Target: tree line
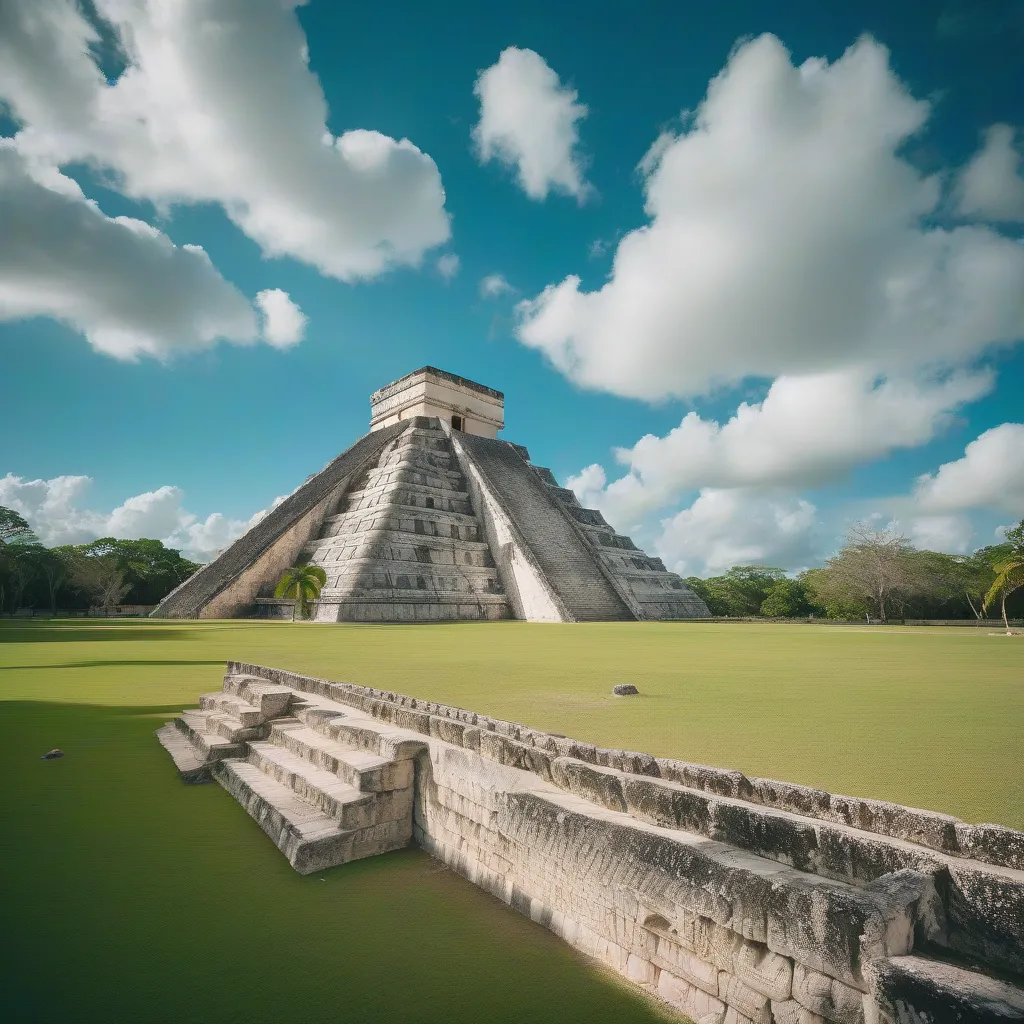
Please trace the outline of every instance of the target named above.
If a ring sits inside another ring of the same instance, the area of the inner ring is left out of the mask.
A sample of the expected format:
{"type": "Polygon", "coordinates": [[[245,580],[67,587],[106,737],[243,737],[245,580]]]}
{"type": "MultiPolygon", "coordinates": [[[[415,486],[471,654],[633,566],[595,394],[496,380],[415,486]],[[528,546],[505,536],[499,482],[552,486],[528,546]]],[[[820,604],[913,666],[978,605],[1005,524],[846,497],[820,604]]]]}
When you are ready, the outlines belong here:
{"type": "MultiPolygon", "coordinates": [[[[736,565],[722,575],[708,578],[688,577],[686,582],[716,616],[783,618],[823,617],[836,619],[871,618],[884,622],[891,618],[947,619],[980,618],[1001,614],[1008,627],[1008,617],[1024,617],[1024,520],[1008,531],[1004,543],[980,548],[967,556],[917,549],[898,530],[859,523],[850,528],[844,546],[823,564],[792,577],[782,568],[759,565],[736,565]]],[[[16,511],[0,506],[0,615],[22,609],[81,609],[99,605],[109,613],[118,604],[154,605],[201,567],[154,539],[126,540],[103,538],[87,544],[46,547],[38,541],[25,519],[16,511]]],[[[305,614],[320,590],[311,580],[291,578],[303,567],[296,567],[279,583],[278,596],[297,597],[305,614]]]]}
{"type": "Polygon", "coordinates": [[[55,612],[58,608],[70,610],[100,606],[108,613],[119,604],[154,605],[197,570],[200,565],[185,558],[177,550],[165,547],[158,539],[125,540],[102,538],[87,544],[45,547],[35,536],[26,520],[14,510],[0,506],[0,614],[13,613],[23,608],[55,612]]]}
{"type": "Polygon", "coordinates": [[[954,555],[915,548],[898,530],[857,523],[849,529],[844,546],[822,565],[791,577],[783,569],[759,565],[735,566],[722,575],[709,578],[688,577],[685,582],[703,599],[714,616],[798,618],[816,616],[836,619],[871,618],[884,622],[891,618],[945,619],[978,618],[997,615],[1017,617],[1024,613],[1024,519],[1006,533],[1005,543],[980,548],[968,555],[954,555]]]}

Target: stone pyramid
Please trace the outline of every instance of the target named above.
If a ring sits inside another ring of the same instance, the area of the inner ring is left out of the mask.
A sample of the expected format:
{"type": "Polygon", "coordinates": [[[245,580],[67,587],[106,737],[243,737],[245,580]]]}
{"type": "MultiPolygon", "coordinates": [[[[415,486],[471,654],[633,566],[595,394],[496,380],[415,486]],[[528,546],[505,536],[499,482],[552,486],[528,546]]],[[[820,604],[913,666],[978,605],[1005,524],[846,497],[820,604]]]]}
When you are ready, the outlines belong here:
{"type": "Polygon", "coordinates": [[[597,510],[583,508],[572,491],[561,487],[549,469],[532,465],[526,448],[496,438],[504,423],[502,393],[432,367],[424,367],[373,393],[371,431],[316,474],[226,550],[165,598],[153,615],[173,618],[292,617],[293,603],[272,597],[283,570],[302,561],[322,566],[328,579],[312,614],[319,621],[415,621],[516,618],[537,621],[594,621],[707,617],[707,606],[660,559],[647,556],[627,537],[616,533],[597,510]]]}

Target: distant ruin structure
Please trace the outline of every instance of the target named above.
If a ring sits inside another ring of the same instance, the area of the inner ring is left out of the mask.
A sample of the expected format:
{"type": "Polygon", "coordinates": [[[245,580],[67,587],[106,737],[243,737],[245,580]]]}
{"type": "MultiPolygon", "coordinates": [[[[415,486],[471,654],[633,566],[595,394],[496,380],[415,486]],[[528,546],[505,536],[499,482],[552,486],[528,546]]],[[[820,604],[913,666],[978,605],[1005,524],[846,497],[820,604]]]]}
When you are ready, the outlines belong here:
{"type": "Polygon", "coordinates": [[[157,732],[186,782],[213,778],[236,797],[297,871],[306,874],[413,844],[700,1024],[1005,1024],[1024,1021],[1024,833],[996,825],[966,823],[950,816],[631,751],[609,749],[399,693],[230,662],[221,689],[157,732]]]}
{"type": "Polygon", "coordinates": [[[273,591],[284,570],[301,561],[322,566],[328,579],[312,614],[319,621],[403,622],[514,619],[557,622],[696,618],[709,615],[706,604],[657,558],[646,555],[628,537],[617,533],[597,510],[583,508],[572,491],[561,487],[549,469],[532,465],[527,449],[496,437],[504,425],[504,397],[501,392],[428,365],[395,381],[371,395],[371,431],[313,476],[243,536],[164,599],[152,616],[172,618],[292,617],[292,602],[274,599],[273,591]]]}

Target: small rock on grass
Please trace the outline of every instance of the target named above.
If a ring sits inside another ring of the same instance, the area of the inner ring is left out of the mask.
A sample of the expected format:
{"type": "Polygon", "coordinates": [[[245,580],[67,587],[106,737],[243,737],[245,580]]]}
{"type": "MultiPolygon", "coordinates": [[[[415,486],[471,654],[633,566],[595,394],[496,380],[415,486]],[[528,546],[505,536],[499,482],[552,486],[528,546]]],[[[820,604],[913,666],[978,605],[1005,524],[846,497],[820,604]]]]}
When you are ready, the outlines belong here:
{"type": "Polygon", "coordinates": [[[634,695],[639,694],[637,687],[631,684],[620,684],[613,686],[613,694],[621,696],[634,695]]]}
{"type": "Polygon", "coordinates": [[[64,752],[58,748],[55,748],[42,755],[41,759],[54,759],[64,757],[64,752]]]}

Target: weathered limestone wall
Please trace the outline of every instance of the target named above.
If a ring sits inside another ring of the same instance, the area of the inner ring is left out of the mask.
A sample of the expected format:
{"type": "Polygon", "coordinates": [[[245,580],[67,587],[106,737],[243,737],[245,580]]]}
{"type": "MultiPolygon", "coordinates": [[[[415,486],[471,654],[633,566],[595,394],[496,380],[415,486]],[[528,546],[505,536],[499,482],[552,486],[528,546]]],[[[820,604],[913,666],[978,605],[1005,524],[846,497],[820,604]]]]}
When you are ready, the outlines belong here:
{"type": "Polygon", "coordinates": [[[354,707],[423,744],[416,771],[413,832],[416,842],[440,860],[695,1020],[710,1015],[721,1024],[892,1024],[1024,1020],[1024,866],[1024,833],[992,825],[971,825],[946,815],[851,797],[639,753],[602,748],[459,709],[354,684],[334,683],[250,665],[229,664],[228,673],[246,673],[354,707]]]}

